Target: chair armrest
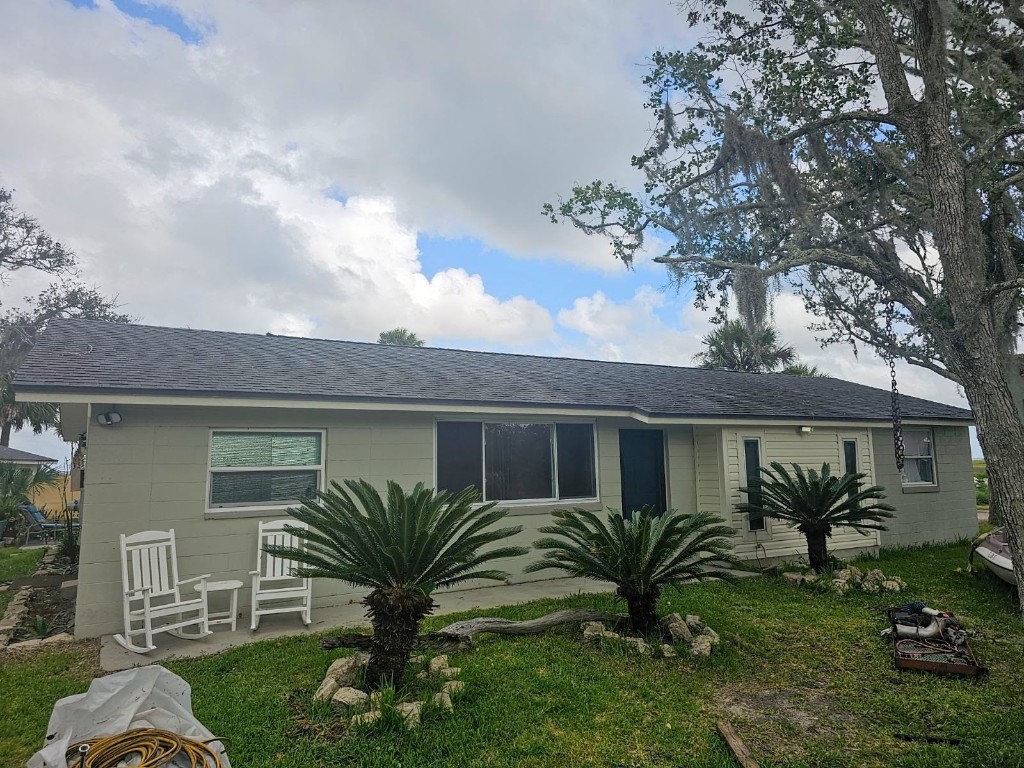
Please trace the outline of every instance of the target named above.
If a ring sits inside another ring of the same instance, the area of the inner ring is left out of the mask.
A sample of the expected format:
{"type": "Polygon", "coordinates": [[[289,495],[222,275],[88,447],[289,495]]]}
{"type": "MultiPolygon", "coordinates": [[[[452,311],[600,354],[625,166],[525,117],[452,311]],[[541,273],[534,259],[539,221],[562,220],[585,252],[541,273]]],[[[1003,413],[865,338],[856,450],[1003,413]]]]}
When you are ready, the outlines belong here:
{"type": "Polygon", "coordinates": [[[258,570],[251,570],[253,571],[249,571],[249,575],[253,576],[257,576],[261,574],[260,573],[258,570]]]}
{"type": "Polygon", "coordinates": [[[210,579],[212,574],[205,574],[200,576],[184,580],[180,580],[177,582],[178,586],[192,583],[210,579]]]}
{"type": "Polygon", "coordinates": [[[143,587],[143,588],[132,590],[126,590],[124,593],[125,597],[132,599],[140,597],[144,597],[152,591],[152,587],[143,587]]]}

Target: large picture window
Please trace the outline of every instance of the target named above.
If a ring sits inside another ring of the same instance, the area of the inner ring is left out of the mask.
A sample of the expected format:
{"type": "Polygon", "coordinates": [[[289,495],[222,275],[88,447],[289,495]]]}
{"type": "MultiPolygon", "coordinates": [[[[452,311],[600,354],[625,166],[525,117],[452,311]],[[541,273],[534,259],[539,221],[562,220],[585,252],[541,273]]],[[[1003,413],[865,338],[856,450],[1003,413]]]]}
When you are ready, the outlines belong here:
{"type": "Polygon", "coordinates": [[[322,432],[259,431],[214,431],[211,436],[209,498],[209,509],[286,506],[298,502],[320,488],[323,468],[322,432]]]}
{"type": "Polygon", "coordinates": [[[936,484],[934,445],[932,430],[928,428],[904,428],[903,433],[905,452],[904,468],[902,475],[902,485],[907,486],[927,486],[936,484]]]}
{"type": "Polygon", "coordinates": [[[564,500],[597,498],[594,426],[588,423],[524,423],[442,421],[437,423],[437,490],[459,491],[470,486],[477,488],[485,501],[564,500]]]}

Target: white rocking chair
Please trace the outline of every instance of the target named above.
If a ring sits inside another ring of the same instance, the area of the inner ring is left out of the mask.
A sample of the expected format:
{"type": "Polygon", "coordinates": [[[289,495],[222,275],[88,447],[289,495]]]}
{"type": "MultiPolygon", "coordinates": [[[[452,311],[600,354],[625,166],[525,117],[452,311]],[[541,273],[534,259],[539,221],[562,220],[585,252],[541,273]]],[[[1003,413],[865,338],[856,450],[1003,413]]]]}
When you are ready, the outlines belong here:
{"type": "Polygon", "coordinates": [[[153,635],[164,632],[187,639],[197,639],[212,634],[209,628],[206,585],[209,574],[185,580],[178,580],[175,534],[173,529],[168,531],[147,531],[127,536],[120,535],[120,546],[123,589],[124,634],[113,637],[122,647],[137,653],[146,653],[155,649],[153,635]],[[197,583],[198,598],[182,600],[180,586],[197,583]],[[154,620],[173,617],[172,622],[154,624],[154,620]],[[196,633],[181,632],[186,627],[197,627],[196,633]],[[144,645],[134,641],[137,636],[144,637],[144,645]]]}
{"type": "Polygon", "coordinates": [[[267,544],[299,548],[304,548],[303,540],[285,531],[285,526],[306,529],[306,524],[291,520],[277,520],[259,523],[256,570],[251,571],[252,583],[251,630],[255,631],[259,625],[261,616],[280,613],[301,612],[304,625],[311,625],[312,579],[295,577],[292,572],[298,565],[295,561],[267,554],[263,549],[267,544]],[[281,601],[288,601],[289,605],[281,605],[281,601]],[[269,605],[276,607],[263,607],[269,605]]]}

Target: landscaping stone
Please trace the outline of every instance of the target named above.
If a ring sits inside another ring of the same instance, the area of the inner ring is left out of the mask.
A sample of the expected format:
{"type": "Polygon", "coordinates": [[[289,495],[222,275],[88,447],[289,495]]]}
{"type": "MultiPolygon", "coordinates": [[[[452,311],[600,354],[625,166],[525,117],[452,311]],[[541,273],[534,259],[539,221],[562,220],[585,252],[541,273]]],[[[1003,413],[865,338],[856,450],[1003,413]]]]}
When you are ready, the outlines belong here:
{"type": "Polygon", "coordinates": [[[720,642],[720,636],[711,628],[706,626],[702,632],[702,636],[708,637],[710,641],[712,646],[717,646],[720,642]]]}
{"type": "Polygon", "coordinates": [[[662,656],[666,658],[671,658],[678,656],[673,646],[669,644],[663,644],[661,647],[662,656]]]}
{"type": "Polygon", "coordinates": [[[420,723],[423,702],[418,701],[416,702],[405,702],[397,704],[396,709],[404,718],[408,729],[412,729],[418,726],[420,723]]]}
{"type": "Polygon", "coordinates": [[[382,712],[378,709],[355,715],[350,719],[350,724],[354,726],[369,725],[374,723],[382,717],[382,712]]]}
{"type": "Polygon", "coordinates": [[[808,572],[803,575],[803,580],[805,584],[811,584],[816,582],[819,578],[819,574],[812,572],[808,572]]]}
{"type": "Polygon", "coordinates": [[[74,641],[74,636],[66,632],[47,637],[39,638],[35,638],[25,641],[10,644],[4,647],[0,647],[0,651],[9,651],[14,652],[25,651],[47,646],[74,641]]]}
{"type": "Polygon", "coordinates": [[[465,687],[465,683],[463,681],[455,680],[449,680],[444,683],[442,687],[442,691],[450,695],[454,695],[463,691],[465,687]]]}
{"type": "Polygon", "coordinates": [[[360,710],[365,707],[369,699],[368,694],[358,689],[350,687],[340,687],[332,696],[331,701],[335,706],[345,710],[347,712],[353,710],[360,710]]]}
{"type": "Polygon", "coordinates": [[[331,699],[340,686],[334,678],[326,676],[314,694],[314,701],[326,701],[331,699]]]}
{"type": "Polygon", "coordinates": [[[584,640],[590,642],[597,642],[597,638],[601,636],[607,630],[602,622],[585,622],[581,625],[584,640]]]}
{"type": "Polygon", "coordinates": [[[703,634],[696,637],[691,645],[691,652],[694,657],[708,657],[711,655],[712,647],[711,637],[703,634]]]}
{"type": "Polygon", "coordinates": [[[620,639],[620,635],[615,632],[606,630],[599,635],[600,638],[610,640],[615,640],[620,639]]]}
{"type": "Polygon", "coordinates": [[[450,679],[457,677],[461,672],[461,668],[456,668],[446,667],[439,670],[439,675],[450,679]]]}
{"type": "Polygon", "coordinates": [[[31,587],[22,587],[15,594],[8,604],[0,623],[0,648],[7,646],[11,641],[19,625],[28,611],[28,603],[33,591],[31,587]]]}
{"type": "Polygon", "coordinates": [[[624,640],[627,644],[633,646],[640,655],[647,656],[651,656],[652,652],[649,646],[644,639],[636,637],[625,637],[624,640]]]}
{"type": "Polygon", "coordinates": [[[804,582],[804,574],[797,572],[789,571],[782,574],[782,579],[787,583],[798,586],[804,582]]]}
{"type": "Polygon", "coordinates": [[[849,591],[850,587],[849,581],[838,578],[834,578],[831,583],[831,588],[838,594],[844,594],[849,591]]]}
{"type": "Polygon", "coordinates": [[[416,678],[420,680],[425,680],[429,678],[429,675],[427,671],[422,671],[418,673],[417,672],[416,678]]]}
{"type": "Polygon", "coordinates": [[[685,622],[688,627],[692,630],[699,630],[703,623],[700,616],[696,615],[687,615],[685,618],[685,622]]]}
{"type": "Polygon", "coordinates": [[[449,693],[443,691],[434,695],[433,699],[433,703],[435,706],[448,712],[452,712],[454,710],[452,701],[449,693]]]}
{"type": "Polygon", "coordinates": [[[426,661],[425,656],[421,655],[417,655],[410,657],[410,663],[415,664],[422,664],[426,661]]]}
{"type": "Polygon", "coordinates": [[[903,590],[904,586],[900,582],[895,579],[890,579],[882,582],[882,588],[888,591],[899,592],[903,590]]]}
{"type": "Polygon", "coordinates": [[[674,643],[688,643],[693,641],[693,635],[689,627],[681,618],[679,621],[675,621],[667,625],[667,629],[674,643]]]}
{"type": "Polygon", "coordinates": [[[428,670],[431,675],[439,675],[443,669],[448,668],[449,664],[448,657],[447,655],[441,655],[431,659],[428,665],[428,670]]]}
{"type": "Polygon", "coordinates": [[[326,677],[332,678],[338,683],[339,687],[351,687],[356,681],[360,672],[369,662],[369,655],[365,653],[358,653],[350,657],[341,658],[334,661],[327,670],[326,677]]]}

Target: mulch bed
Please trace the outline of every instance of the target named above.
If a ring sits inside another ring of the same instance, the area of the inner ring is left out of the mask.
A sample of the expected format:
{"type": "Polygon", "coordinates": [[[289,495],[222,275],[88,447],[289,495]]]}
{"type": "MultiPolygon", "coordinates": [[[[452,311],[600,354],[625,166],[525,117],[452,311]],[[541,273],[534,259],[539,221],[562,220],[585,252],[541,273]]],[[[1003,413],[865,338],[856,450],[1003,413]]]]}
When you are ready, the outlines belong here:
{"type": "Polygon", "coordinates": [[[28,609],[13,638],[13,642],[19,642],[66,632],[72,632],[74,627],[75,607],[74,591],[60,590],[60,583],[34,589],[27,605],[28,609]]]}

